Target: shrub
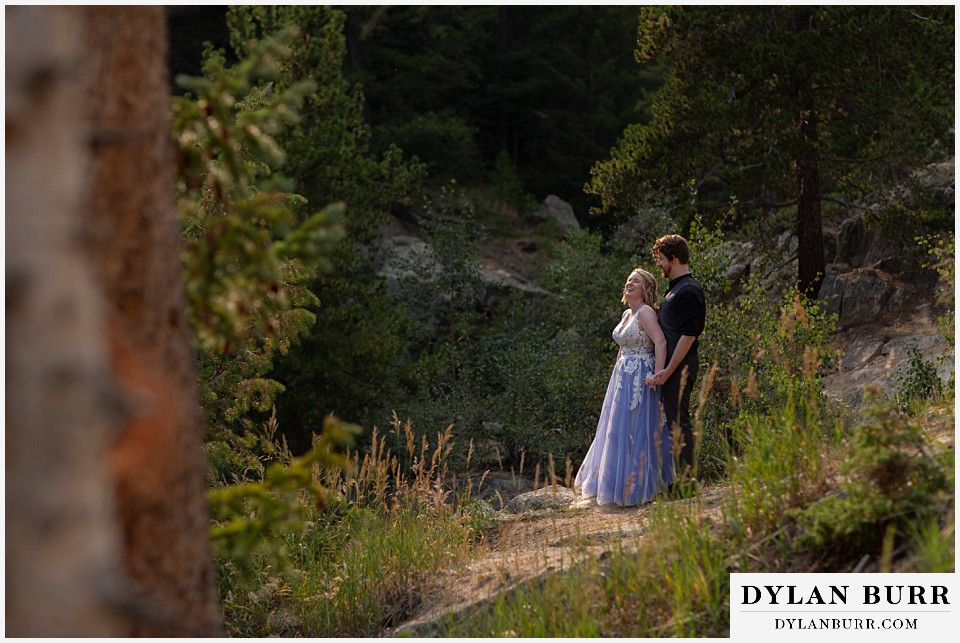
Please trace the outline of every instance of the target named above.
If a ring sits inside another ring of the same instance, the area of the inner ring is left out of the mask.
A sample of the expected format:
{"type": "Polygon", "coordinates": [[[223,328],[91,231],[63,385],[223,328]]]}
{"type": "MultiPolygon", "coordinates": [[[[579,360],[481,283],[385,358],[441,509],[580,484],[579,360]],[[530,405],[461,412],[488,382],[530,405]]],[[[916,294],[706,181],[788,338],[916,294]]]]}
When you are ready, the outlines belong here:
{"type": "Polygon", "coordinates": [[[919,521],[908,528],[909,548],[913,553],[902,571],[912,571],[928,573],[951,573],[955,571],[955,527],[954,514],[952,510],[947,517],[941,521],[940,517],[931,517],[924,521],[919,521]]]}
{"type": "Polygon", "coordinates": [[[849,456],[840,469],[846,477],[838,492],[815,502],[796,514],[802,532],[796,544],[829,552],[838,558],[848,553],[879,551],[888,528],[902,540],[916,522],[922,523],[943,512],[945,493],[952,491],[954,466],[952,452],[940,457],[930,453],[921,429],[889,402],[878,402],[864,409],[868,420],[857,427],[849,456]]]}
{"type": "Polygon", "coordinates": [[[916,348],[910,346],[907,350],[909,356],[903,370],[894,376],[895,400],[900,409],[907,411],[917,401],[927,401],[941,397],[944,391],[944,386],[938,375],[935,364],[925,360],[916,348]]]}
{"type": "Polygon", "coordinates": [[[940,278],[937,290],[937,303],[946,307],[945,312],[938,317],[937,321],[942,333],[952,347],[954,340],[955,313],[954,308],[955,286],[955,240],[952,232],[935,236],[921,237],[917,239],[920,246],[927,249],[928,260],[923,263],[923,267],[935,270],[940,278]]]}
{"type": "Polygon", "coordinates": [[[701,411],[702,431],[698,461],[698,476],[707,479],[722,477],[726,468],[726,455],[732,448],[734,455],[742,451],[743,427],[773,409],[795,408],[803,414],[795,420],[799,423],[812,422],[819,426],[821,418],[811,416],[808,411],[818,415],[824,412],[823,406],[809,405],[807,401],[816,399],[821,389],[820,375],[835,360],[835,354],[826,348],[837,317],[828,314],[818,304],[793,288],[785,288],[779,300],[773,300],[758,277],[753,274],[743,283],[737,298],[729,298],[724,272],[728,260],[719,250],[722,239],[718,234],[707,234],[696,227],[692,255],[702,257],[696,275],[704,274],[704,285],[708,300],[706,327],[700,339],[701,371],[707,365],[716,365],[715,378],[705,392],[705,377],[698,377],[699,398],[703,401],[701,411]]]}

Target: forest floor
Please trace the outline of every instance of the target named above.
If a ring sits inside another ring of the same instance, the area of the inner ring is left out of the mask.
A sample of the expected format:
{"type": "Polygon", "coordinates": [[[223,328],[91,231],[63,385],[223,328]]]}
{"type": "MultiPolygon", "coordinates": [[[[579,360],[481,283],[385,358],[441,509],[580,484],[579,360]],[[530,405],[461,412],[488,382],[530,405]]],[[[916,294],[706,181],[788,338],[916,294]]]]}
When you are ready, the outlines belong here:
{"type": "MultiPolygon", "coordinates": [[[[447,570],[433,578],[422,593],[419,608],[403,622],[384,633],[388,635],[437,636],[445,626],[492,604],[498,597],[534,582],[539,578],[568,569],[590,558],[602,558],[611,551],[643,547],[652,512],[665,502],[694,503],[706,525],[719,519],[728,484],[703,485],[697,497],[685,500],[673,500],[662,496],[638,508],[611,508],[560,502],[556,507],[514,513],[500,511],[495,526],[488,530],[482,555],[460,566],[447,570]]],[[[855,342],[874,340],[886,344],[892,341],[930,337],[940,334],[927,307],[921,306],[912,314],[881,320],[867,328],[849,329],[836,334],[831,346],[843,352],[855,342]]],[[[829,399],[858,401],[867,377],[877,377],[876,383],[888,389],[896,356],[877,353],[871,362],[854,371],[839,370],[824,378],[826,392],[829,399]]],[[[535,489],[532,480],[502,473],[488,477],[490,488],[502,490],[501,500],[535,489]]],[[[953,451],[955,440],[953,412],[940,417],[927,416],[924,421],[932,430],[931,440],[953,451]]]]}

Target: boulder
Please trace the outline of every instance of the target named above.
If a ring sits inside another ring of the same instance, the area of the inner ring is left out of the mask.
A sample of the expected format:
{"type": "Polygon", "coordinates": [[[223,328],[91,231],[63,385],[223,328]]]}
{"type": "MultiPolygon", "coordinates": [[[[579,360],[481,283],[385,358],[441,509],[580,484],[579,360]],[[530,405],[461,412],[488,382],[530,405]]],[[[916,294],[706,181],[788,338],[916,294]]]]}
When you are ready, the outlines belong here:
{"type": "Polygon", "coordinates": [[[846,350],[843,355],[842,364],[844,370],[849,371],[857,369],[862,367],[879,354],[884,346],[883,338],[869,337],[865,337],[854,341],[846,350]]]}
{"type": "Polygon", "coordinates": [[[481,266],[480,272],[481,278],[488,286],[517,290],[536,295],[548,295],[549,292],[531,283],[522,276],[499,267],[491,266],[481,266]]]}
{"type": "Polygon", "coordinates": [[[839,327],[847,327],[868,322],[889,311],[889,303],[897,289],[882,273],[872,269],[864,269],[826,276],[820,289],[819,298],[828,313],[837,314],[839,327]]]}
{"type": "Polygon", "coordinates": [[[395,286],[398,280],[416,275],[427,282],[434,282],[440,278],[440,268],[436,260],[433,250],[427,242],[416,236],[404,234],[397,235],[383,238],[380,243],[380,249],[383,259],[379,274],[385,278],[390,286],[395,286]]]}
{"type": "Polygon", "coordinates": [[[544,201],[540,208],[535,212],[535,216],[541,219],[553,221],[562,237],[567,235],[572,231],[581,228],[571,205],[555,195],[549,195],[544,201]]]}
{"type": "MultiPolygon", "coordinates": [[[[386,279],[389,287],[394,288],[400,280],[415,277],[425,283],[435,283],[440,279],[443,270],[429,242],[417,236],[409,234],[404,231],[385,228],[376,250],[381,263],[378,273],[386,279]]],[[[486,287],[485,300],[491,298],[495,299],[507,291],[516,290],[532,295],[541,296],[550,294],[520,275],[493,264],[488,260],[476,266],[478,275],[486,287]]]]}
{"type": "Polygon", "coordinates": [[[852,266],[860,266],[865,253],[864,249],[866,232],[861,216],[847,218],[841,223],[837,239],[833,262],[840,264],[848,264],[852,266]]]}
{"type": "Polygon", "coordinates": [[[892,339],[883,344],[879,354],[886,356],[892,353],[894,356],[905,357],[909,355],[911,349],[918,351],[923,355],[940,354],[947,348],[945,340],[942,336],[934,334],[916,334],[892,339]]]}
{"type": "Polygon", "coordinates": [[[564,507],[569,505],[575,498],[574,490],[557,485],[549,486],[533,491],[521,494],[515,497],[508,502],[504,510],[509,513],[514,514],[538,510],[564,507]]]}
{"type": "Polygon", "coordinates": [[[757,260],[754,244],[750,242],[734,241],[727,241],[722,244],[721,249],[726,256],[729,262],[725,276],[732,281],[736,281],[747,277],[751,272],[753,263],[757,260]]]}
{"type": "Polygon", "coordinates": [[[822,230],[823,237],[824,255],[827,264],[830,264],[832,260],[836,255],[837,251],[839,236],[839,230],[825,225],[822,230]]]}
{"type": "Polygon", "coordinates": [[[861,215],[856,215],[843,221],[837,234],[836,249],[833,255],[833,263],[847,264],[854,268],[878,264],[882,270],[895,274],[902,274],[907,267],[902,261],[902,241],[876,227],[869,226],[861,215]]]}
{"type": "Polygon", "coordinates": [[[945,162],[931,164],[914,172],[914,178],[924,186],[933,190],[934,194],[952,211],[955,203],[955,157],[945,162]]]}
{"type": "Polygon", "coordinates": [[[781,233],[777,239],[777,249],[786,257],[792,257],[796,256],[799,246],[799,239],[795,232],[788,230],[781,233]]]}

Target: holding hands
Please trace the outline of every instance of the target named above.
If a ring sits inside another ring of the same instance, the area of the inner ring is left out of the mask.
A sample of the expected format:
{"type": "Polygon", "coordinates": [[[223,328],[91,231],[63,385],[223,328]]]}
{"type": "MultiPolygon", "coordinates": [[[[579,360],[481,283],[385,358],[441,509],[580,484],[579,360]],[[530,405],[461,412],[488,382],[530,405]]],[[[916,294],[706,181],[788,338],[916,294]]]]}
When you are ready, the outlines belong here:
{"type": "Polygon", "coordinates": [[[648,375],[645,379],[646,384],[651,387],[654,387],[662,384],[669,378],[669,374],[668,369],[663,369],[655,373],[648,375]]]}

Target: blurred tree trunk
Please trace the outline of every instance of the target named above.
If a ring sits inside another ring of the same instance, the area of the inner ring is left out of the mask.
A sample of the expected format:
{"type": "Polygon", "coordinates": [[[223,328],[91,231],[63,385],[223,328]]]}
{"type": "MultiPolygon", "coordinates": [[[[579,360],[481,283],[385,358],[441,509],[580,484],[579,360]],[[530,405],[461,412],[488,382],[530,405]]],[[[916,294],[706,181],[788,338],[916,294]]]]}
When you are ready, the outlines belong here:
{"type": "Polygon", "coordinates": [[[121,533],[115,517],[110,478],[105,467],[108,448],[120,425],[120,405],[109,372],[103,296],[80,242],[84,228],[88,126],[81,106],[85,99],[77,58],[82,46],[81,11],[77,8],[7,7],[6,12],[6,400],[6,562],[5,583],[6,635],[13,636],[121,636],[129,632],[128,621],[113,599],[121,586],[118,555],[121,533]]]}
{"type": "Polygon", "coordinates": [[[203,428],[197,402],[196,379],[185,317],[169,123],[165,20],[162,7],[10,7],[6,11],[7,133],[7,513],[6,634],[16,636],[214,636],[221,633],[204,496],[203,428]]]}

